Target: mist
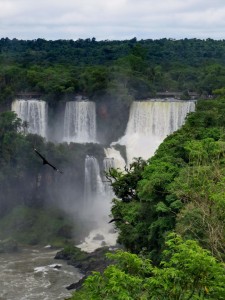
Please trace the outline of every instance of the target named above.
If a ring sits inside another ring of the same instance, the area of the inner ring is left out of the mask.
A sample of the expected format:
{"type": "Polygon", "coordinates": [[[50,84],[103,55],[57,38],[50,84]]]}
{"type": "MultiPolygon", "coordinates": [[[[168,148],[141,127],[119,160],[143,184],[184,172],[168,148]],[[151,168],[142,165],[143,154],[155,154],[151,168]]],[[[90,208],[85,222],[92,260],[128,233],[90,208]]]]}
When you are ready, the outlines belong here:
{"type": "Polygon", "coordinates": [[[194,101],[179,101],[172,99],[164,101],[158,99],[133,102],[131,107],[112,102],[111,99],[100,99],[97,103],[81,97],[76,97],[72,100],[59,102],[55,107],[43,101],[37,100],[18,99],[12,103],[12,108],[22,120],[27,122],[24,141],[13,154],[13,158],[21,176],[13,177],[13,163],[5,182],[1,183],[2,196],[0,203],[2,216],[6,215],[16,207],[22,205],[37,209],[41,208],[48,212],[55,208],[62,212],[62,216],[57,218],[68,218],[73,224],[69,231],[67,225],[58,231],[65,235],[73,238],[76,244],[86,251],[91,251],[100,246],[116,244],[116,233],[112,224],[108,224],[111,212],[112,200],[115,196],[105,177],[105,171],[112,167],[124,170],[125,165],[129,165],[134,157],[142,156],[145,160],[153,155],[158,146],[166,136],[179,128],[183,123],[187,114],[194,109],[194,101]],[[50,162],[59,169],[64,173],[55,172],[49,165],[43,165],[41,160],[32,149],[36,148],[50,162]],[[40,122],[45,130],[40,131],[40,122]]]}
{"type": "MultiPolygon", "coordinates": [[[[103,124],[97,124],[101,103],[96,107],[95,103],[77,96],[73,101],[61,102],[54,107],[39,99],[17,99],[12,102],[12,111],[16,112],[18,117],[26,124],[26,128],[22,127],[19,131],[25,140],[26,146],[18,151],[16,160],[24,168],[21,180],[13,179],[13,169],[7,179],[7,184],[2,184],[2,189],[5,197],[1,199],[1,212],[3,217],[19,206],[25,206],[37,210],[41,208],[47,211],[57,208],[62,212],[62,217],[68,217],[73,224],[72,233],[74,240],[81,243],[85,242],[84,238],[91,232],[96,232],[93,236],[93,242],[97,236],[100,245],[112,244],[112,238],[107,240],[107,236],[115,233],[111,224],[109,226],[111,202],[114,196],[111,189],[105,181],[105,165],[104,160],[108,155],[105,150],[109,145],[104,137],[105,133],[106,123],[110,123],[108,115],[112,114],[112,108],[107,115],[99,115],[103,124]],[[63,171],[63,175],[57,172],[48,165],[43,165],[42,159],[35,154],[34,147],[52,164],[63,171]],[[40,130],[40,123],[45,130],[40,130]],[[98,142],[99,136],[102,142],[98,142]]],[[[26,224],[26,214],[22,223],[26,224]]],[[[114,236],[113,243],[117,240],[114,236]]],[[[19,219],[23,218],[20,214],[19,219]]]]}

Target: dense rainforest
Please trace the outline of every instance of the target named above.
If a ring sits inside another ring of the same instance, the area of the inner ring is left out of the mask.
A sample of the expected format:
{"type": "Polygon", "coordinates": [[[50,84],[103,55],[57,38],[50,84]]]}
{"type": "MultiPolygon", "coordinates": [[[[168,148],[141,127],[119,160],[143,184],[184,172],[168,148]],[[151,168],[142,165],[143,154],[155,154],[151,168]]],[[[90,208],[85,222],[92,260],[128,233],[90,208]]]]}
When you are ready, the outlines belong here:
{"type": "Polygon", "coordinates": [[[5,105],[19,93],[33,93],[42,94],[50,103],[70,97],[76,93],[80,93],[96,100],[102,99],[122,102],[134,99],[141,99],[153,96],[158,92],[167,91],[180,91],[187,97],[187,92],[195,92],[201,95],[211,95],[213,90],[223,87],[225,76],[225,41],[189,39],[177,40],[170,39],[150,40],[142,40],[138,41],[134,38],[130,40],[120,41],[96,41],[95,38],[89,39],[47,41],[43,39],[31,40],[21,40],[4,38],[0,40],[0,104],[5,105]]]}
{"type": "MultiPolygon", "coordinates": [[[[107,175],[112,185],[115,195],[111,214],[118,220],[115,225],[119,233],[118,241],[126,249],[109,255],[113,262],[102,274],[96,273],[88,277],[80,291],[75,292],[72,299],[114,300],[159,299],[225,299],[225,270],[224,266],[225,254],[225,190],[224,186],[225,140],[224,130],[225,98],[225,41],[189,39],[179,40],[166,39],[156,40],[97,41],[93,38],[84,40],[70,41],[65,40],[49,41],[41,39],[26,41],[5,38],[0,40],[0,149],[0,204],[1,208],[0,233],[1,239],[11,236],[24,243],[31,244],[44,243],[64,243],[71,239],[75,222],[53,207],[52,203],[58,203],[62,197],[57,187],[77,181],[79,185],[83,169],[78,169],[76,174],[72,171],[86,155],[95,153],[99,157],[103,157],[102,148],[97,145],[59,144],[47,142],[39,136],[23,133],[23,124],[13,112],[7,112],[13,99],[20,97],[40,96],[49,103],[50,108],[54,108],[57,103],[73,99],[75,95],[83,95],[95,101],[116,106],[109,117],[116,122],[120,131],[120,121],[133,100],[157,97],[157,92],[168,91],[179,91],[186,100],[189,92],[196,92],[199,96],[195,113],[190,113],[183,127],[165,139],[152,158],[146,161],[137,157],[126,171],[111,169],[107,175]],[[40,163],[32,148],[34,144],[43,154],[49,155],[59,168],[66,170],[64,177],[60,177],[50,170],[40,168],[40,163]],[[43,233],[43,225],[46,229],[43,233]]],[[[85,230],[79,222],[79,217],[75,213],[76,225],[76,233],[85,230]]]]}

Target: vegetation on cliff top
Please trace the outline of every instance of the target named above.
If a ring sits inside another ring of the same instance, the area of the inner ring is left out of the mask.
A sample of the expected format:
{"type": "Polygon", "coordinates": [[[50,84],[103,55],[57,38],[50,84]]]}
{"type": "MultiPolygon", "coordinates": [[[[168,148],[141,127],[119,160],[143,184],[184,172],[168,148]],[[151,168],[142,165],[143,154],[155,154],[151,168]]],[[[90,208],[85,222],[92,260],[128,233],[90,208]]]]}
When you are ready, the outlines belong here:
{"type": "Polygon", "coordinates": [[[106,102],[110,100],[128,103],[133,99],[141,99],[153,96],[160,91],[179,91],[185,94],[195,91],[199,94],[212,94],[213,90],[223,88],[225,76],[225,41],[189,39],[177,40],[168,39],[154,40],[144,40],[138,41],[134,39],[123,41],[97,41],[93,39],[79,40],[75,41],[69,40],[48,41],[41,39],[26,41],[6,38],[0,40],[0,106],[7,106],[18,93],[32,93],[41,94],[49,103],[53,104],[60,100],[71,99],[75,93],[85,95],[96,101],[102,100],[106,102]]]}

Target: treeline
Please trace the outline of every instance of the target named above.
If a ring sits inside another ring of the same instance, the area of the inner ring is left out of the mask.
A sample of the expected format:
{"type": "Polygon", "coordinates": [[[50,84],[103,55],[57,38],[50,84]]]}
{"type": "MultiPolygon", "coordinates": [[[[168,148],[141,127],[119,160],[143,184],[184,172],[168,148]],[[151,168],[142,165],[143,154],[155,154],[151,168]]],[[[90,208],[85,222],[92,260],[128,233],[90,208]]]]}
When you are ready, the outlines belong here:
{"type": "Polygon", "coordinates": [[[37,63],[42,65],[61,64],[73,64],[78,66],[91,65],[109,65],[111,61],[115,61],[119,58],[129,55],[136,45],[140,45],[146,53],[146,58],[153,66],[158,64],[171,66],[175,63],[187,64],[191,66],[199,66],[203,63],[208,63],[210,60],[215,63],[224,64],[225,56],[225,41],[209,39],[205,40],[193,39],[183,39],[179,40],[163,38],[165,39],[154,40],[150,39],[137,41],[136,38],[121,41],[117,40],[111,41],[107,40],[103,41],[98,41],[94,38],[90,39],[66,40],[58,40],[54,41],[42,39],[30,40],[23,40],[4,38],[0,38],[1,60],[5,60],[9,62],[15,62],[28,65],[37,63]]]}
{"type": "Polygon", "coordinates": [[[76,94],[82,94],[95,100],[102,99],[118,99],[129,103],[131,99],[141,99],[155,96],[158,91],[178,91],[183,92],[185,97],[188,97],[188,92],[194,91],[202,95],[212,94],[213,90],[222,88],[225,78],[225,41],[189,39],[179,40],[166,39],[156,40],[142,40],[138,41],[134,38],[130,40],[120,41],[97,41],[93,38],[84,40],[66,40],[48,41],[41,39],[27,41],[14,39],[2,38],[0,42],[0,102],[3,106],[8,104],[18,93],[32,92],[41,93],[46,100],[53,103],[58,100],[69,99],[76,94]]]}
{"type": "Polygon", "coordinates": [[[112,209],[119,235],[118,239],[128,252],[118,252],[110,257],[116,261],[101,274],[96,272],[86,280],[82,289],[74,294],[73,299],[136,299],[223,299],[225,295],[225,289],[222,283],[225,279],[224,263],[225,259],[225,187],[224,183],[225,177],[224,165],[225,161],[225,141],[224,128],[225,98],[209,100],[200,100],[197,104],[197,111],[190,114],[184,126],[179,130],[166,138],[159,147],[154,156],[147,161],[143,161],[141,158],[135,159],[125,173],[117,169],[111,169],[107,177],[112,180],[112,186],[116,196],[112,209]]]}

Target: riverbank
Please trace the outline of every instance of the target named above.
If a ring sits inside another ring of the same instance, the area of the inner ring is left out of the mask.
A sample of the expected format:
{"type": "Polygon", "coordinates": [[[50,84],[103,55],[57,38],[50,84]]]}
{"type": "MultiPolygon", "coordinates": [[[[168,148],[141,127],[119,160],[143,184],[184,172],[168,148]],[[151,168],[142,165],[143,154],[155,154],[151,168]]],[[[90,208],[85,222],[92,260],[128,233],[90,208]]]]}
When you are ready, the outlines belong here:
{"type": "Polygon", "coordinates": [[[106,267],[112,263],[112,261],[106,258],[106,253],[110,252],[114,252],[117,248],[118,247],[105,247],[99,248],[92,252],[91,253],[85,252],[76,247],[75,247],[69,246],[71,247],[67,247],[61,251],[60,251],[56,254],[55,259],[66,260],[68,264],[78,269],[83,275],[83,276],[79,281],[75,282],[68,286],[67,287],[68,290],[79,289],[82,285],[87,276],[88,276],[94,271],[103,272],[106,267]]]}

